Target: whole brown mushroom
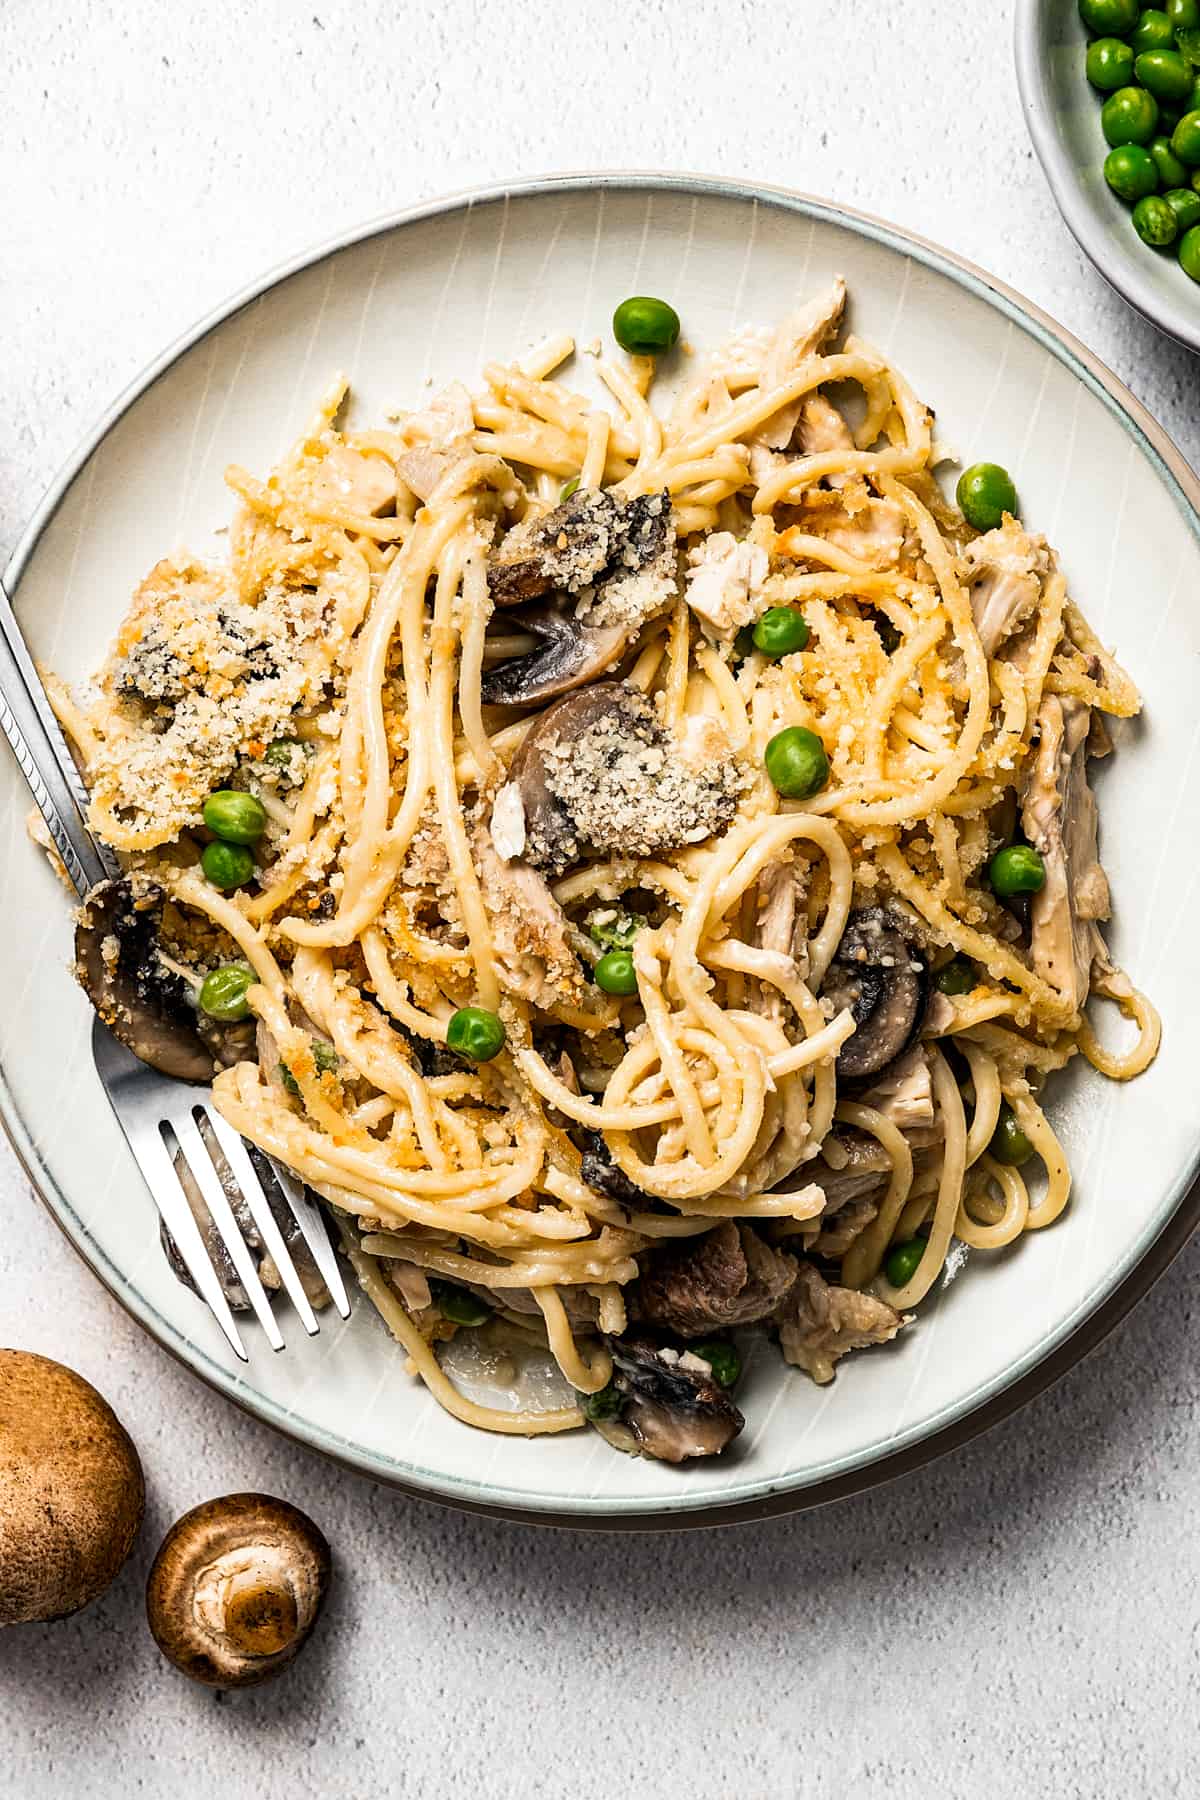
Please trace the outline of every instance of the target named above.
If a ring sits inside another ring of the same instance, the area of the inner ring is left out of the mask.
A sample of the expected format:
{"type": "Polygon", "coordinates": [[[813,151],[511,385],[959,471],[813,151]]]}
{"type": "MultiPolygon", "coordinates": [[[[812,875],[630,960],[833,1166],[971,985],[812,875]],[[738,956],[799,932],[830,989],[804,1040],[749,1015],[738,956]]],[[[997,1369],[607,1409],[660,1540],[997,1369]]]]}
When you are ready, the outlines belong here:
{"type": "Polygon", "coordinates": [[[329,1545],[318,1527],[299,1509],[280,1499],[257,1493],[239,1493],[208,1501],[187,1512],[169,1531],[155,1559],[147,1585],[147,1617],[160,1651],[181,1671],[197,1681],[222,1688],[247,1687],[269,1679],[291,1663],[307,1639],[319,1615],[329,1583],[331,1564],[329,1545]]]}
{"type": "Polygon", "coordinates": [[[126,1560],[140,1528],[144,1507],[144,1480],[138,1455],[127,1432],[98,1392],[77,1373],[37,1354],[0,1348],[0,1626],[67,1617],[106,1591],[126,1560]]]}

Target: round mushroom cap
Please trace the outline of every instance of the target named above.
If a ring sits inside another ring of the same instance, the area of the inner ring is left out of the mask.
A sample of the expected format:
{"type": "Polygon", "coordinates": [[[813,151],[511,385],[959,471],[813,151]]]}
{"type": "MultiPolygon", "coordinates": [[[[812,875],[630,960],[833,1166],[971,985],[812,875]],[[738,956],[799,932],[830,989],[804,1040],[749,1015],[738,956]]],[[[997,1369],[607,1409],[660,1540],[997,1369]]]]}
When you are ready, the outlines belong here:
{"type": "Polygon", "coordinates": [[[268,1679],[290,1664],[307,1639],[319,1615],[330,1580],[331,1556],[326,1538],[308,1516],[287,1502],[265,1494],[241,1493],[214,1499],[195,1507],[172,1526],[156,1556],[147,1585],[147,1615],[151,1630],[162,1654],[190,1678],[217,1687],[247,1687],[268,1679]]]}
{"type": "Polygon", "coordinates": [[[138,1455],[128,1434],[100,1394],[79,1375],[42,1355],[0,1348],[0,1626],[61,1618],[80,1610],[107,1589],[127,1559],[140,1528],[144,1507],[144,1480],[138,1455]]]}

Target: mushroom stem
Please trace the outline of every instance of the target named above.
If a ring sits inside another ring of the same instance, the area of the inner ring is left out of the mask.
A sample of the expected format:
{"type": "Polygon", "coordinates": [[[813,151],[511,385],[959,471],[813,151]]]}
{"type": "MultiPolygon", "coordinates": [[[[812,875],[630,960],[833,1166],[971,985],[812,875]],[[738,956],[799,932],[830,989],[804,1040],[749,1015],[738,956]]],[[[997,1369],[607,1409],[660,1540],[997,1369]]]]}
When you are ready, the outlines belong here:
{"type": "Polygon", "coordinates": [[[323,1604],[330,1573],[330,1549],[322,1533],[303,1512],[283,1501],[261,1494],[238,1494],[214,1500],[193,1509],[173,1526],[156,1556],[147,1587],[147,1613],[151,1629],[162,1654],[193,1679],[219,1687],[251,1686],[266,1679],[288,1665],[305,1643],[323,1604]]]}

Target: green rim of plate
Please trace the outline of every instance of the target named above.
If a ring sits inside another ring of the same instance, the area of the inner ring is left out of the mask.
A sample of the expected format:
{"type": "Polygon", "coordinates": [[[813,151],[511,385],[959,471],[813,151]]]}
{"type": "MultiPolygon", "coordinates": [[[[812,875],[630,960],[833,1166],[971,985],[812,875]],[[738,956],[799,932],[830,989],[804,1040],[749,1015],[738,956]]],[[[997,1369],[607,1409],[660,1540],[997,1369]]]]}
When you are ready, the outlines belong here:
{"type": "MultiPolygon", "coordinates": [[[[1042,1343],[1004,1371],[966,1393],[934,1415],[887,1440],[782,1479],[748,1479],[736,1489],[706,1490],[701,1474],[682,1476],[679,1494],[658,1504],[585,1495],[545,1503],[527,1490],[483,1485],[366,1451],[352,1441],[303,1423],[250,1387],[150,1305],[100,1248],[43,1161],[0,1068],[0,1121],[39,1196],[74,1247],[115,1298],[157,1342],[219,1392],[268,1425],[344,1466],[410,1493],[482,1514],[575,1528],[673,1529],[739,1522],[827,1503],[917,1468],[998,1422],[1060,1377],[1108,1333],[1165,1269],[1200,1222],[1200,1141],[1187,1167],[1172,1182],[1136,1245],[1042,1343]]],[[[1082,344],[1016,292],[940,247],[865,214],[789,190],[710,177],[632,172],[572,173],[461,192],[367,221],[274,268],[205,316],[152,361],[122,392],[61,467],[12,554],[3,582],[13,600],[35,547],[76,477],[118,419],[179,358],[268,290],[345,249],[398,228],[513,199],[598,191],[659,192],[746,202],[837,226],[917,261],[993,306],[1070,370],[1106,407],[1152,465],[1200,544],[1200,481],[1140,403],[1082,344]]]]}

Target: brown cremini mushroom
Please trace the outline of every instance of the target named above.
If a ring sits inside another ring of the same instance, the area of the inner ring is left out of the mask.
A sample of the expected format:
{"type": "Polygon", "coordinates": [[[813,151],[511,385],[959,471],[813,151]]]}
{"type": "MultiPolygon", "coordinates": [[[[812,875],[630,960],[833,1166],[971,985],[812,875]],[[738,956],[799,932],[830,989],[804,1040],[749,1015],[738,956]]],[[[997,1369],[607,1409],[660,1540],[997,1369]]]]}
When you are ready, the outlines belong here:
{"type": "Polygon", "coordinates": [[[144,1508],[144,1475],[133,1443],[108,1404],[83,1377],[41,1355],[0,1348],[0,1626],[66,1617],[105,1592],[127,1559],[140,1527],[144,1508]]]}
{"type": "Polygon", "coordinates": [[[223,1688],[252,1686],[288,1667],[307,1639],[323,1605],[331,1570],[330,1545],[306,1514],[284,1501],[264,1494],[240,1493],[211,1500],[192,1509],[171,1527],[155,1559],[147,1584],[147,1616],[152,1633],[163,1655],[185,1674],[202,1683],[223,1688]]]}

